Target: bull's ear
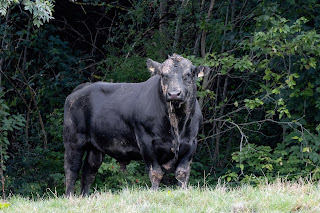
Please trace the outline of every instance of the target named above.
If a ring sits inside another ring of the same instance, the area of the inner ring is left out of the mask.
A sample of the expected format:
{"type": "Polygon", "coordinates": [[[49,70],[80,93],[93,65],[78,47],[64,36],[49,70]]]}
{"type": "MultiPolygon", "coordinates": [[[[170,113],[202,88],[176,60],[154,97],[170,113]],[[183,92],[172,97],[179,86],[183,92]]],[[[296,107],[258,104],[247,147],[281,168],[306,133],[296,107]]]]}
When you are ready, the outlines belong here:
{"type": "Polygon", "coordinates": [[[204,66],[200,65],[201,66],[194,67],[193,71],[195,76],[200,77],[201,77],[205,76],[209,74],[210,68],[208,66],[204,66]]]}
{"type": "Polygon", "coordinates": [[[147,59],[147,67],[152,76],[155,75],[160,74],[160,72],[161,64],[150,59],[147,59]]]}

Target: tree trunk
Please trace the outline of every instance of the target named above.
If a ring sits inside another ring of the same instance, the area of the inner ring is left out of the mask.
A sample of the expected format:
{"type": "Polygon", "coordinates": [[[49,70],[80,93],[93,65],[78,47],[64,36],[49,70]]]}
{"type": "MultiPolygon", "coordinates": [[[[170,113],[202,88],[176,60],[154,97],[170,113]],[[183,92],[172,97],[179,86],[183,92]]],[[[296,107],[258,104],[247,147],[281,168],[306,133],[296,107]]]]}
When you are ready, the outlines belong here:
{"type": "Polygon", "coordinates": [[[230,133],[227,144],[226,151],[224,155],[224,159],[222,160],[221,165],[222,168],[226,166],[228,158],[227,160],[228,155],[229,156],[231,149],[231,144],[233,137],[233,132],[235,131],[231,130],[230,133]]]}
{"type": "MultiPolygon", "coordinates": [[[[214,161],[215,159],[218,163],[218,164],[220,163],[218,157],[218,156],[220,153],[220,146],[221,136],[220,136],[222,125],[222,121],[219,121],[216,126],[216,134],[217,134],[215,146],[214,157],[214,161]]],[[[222,116],[224,112],[225,104],[224,102],[227,96],[227,92],[228,82],[229,77],[228,74],[225,78],[223,90],[223,92],[222,96],[221,101],[223,104],[220,109],[218,116],[218,118],[222,116]]]]}
{"type": "Polygon", "coordinates": [[[3,151],[3,146],[1,142],[0,145],[0,162],[1,160],[0,170],[1,180],[2,186],[3,200],[6,200],[5,189],[5,183],[4,170],[4,166],[3,151]]]}
{"type": "MultiPolygon", "coordinates": [[[[217,134],[217,120],[216,122],[217,114],[217,110],[215,110],[216,107],[219,100],[218,97],[221,78],[221,76],[218,76],[217,81],[216,88],[216,92],[215,90],[216,96],[213,105],[214,112],[213,117],[213,127],[212,125],[213,134],[217,134]]],[[[217,152],[219,151],[216,147],[217,141],[220,140],[218,134],[217,137],[212,139],[212,146],[213,146],[212,150],[214,150],[213,159],[212,158],[213,164],[216,160],[216,156],[220,153],[217,152]]]]}
{"type": "Polygon", "coordinates": [[[182,19],[183,12],[185,5],[186,7],[185,2],[185,0],[182,0],[181,6],[180,6],[178,14],[176,27],[175,32],[174,40],[172,50],[173,54],[174,53],[176,52],[180,36],[180,31],[182,19]]]}
{"type": "MultiPolygon", "coordinates": [[[[3,145],[1,141],[0,143],[0,162],[1,160],[0,167],[0,173],[2,186],[3,200],[6,200],[5,189],[5,185],[4,168],[3,150],[3,145]]],[[[2,57],[0,60],[0,90],[2,87],[2,68],[4,62],[2,57]]],[[[5,45],[5,41],[7,34],[7,33],[5,30],[1,43],[1,48],[3,52],[6,49],[5,45]]],[[[9,18],[10,12],[11,12],[10,8],[9,8],[6,15],[6,18],[4,26],[6,28],[4,28],[6,31],[9,18]]],[[[1,108],[0,110],[2,110],[1,108]]]]}
{"type": "Polygon", "coordinates": [[[17,67],[16,67],[20,72],[21,73],[24,80],[26,84],[30,91],[31,99],[33,102],[36,109],[38,115],[39,121],[43,135],[44,144],[43,145],[44,149],[47,149],[48,142],[47,139],[47,135],[44,124],[40,111],[40,110],[36,101],[36,97],[35,99],[36,94],[34,90],[31,87],[27,79],[23,73],[22,70],[17,67]]]}
{"type": "MultiPolygon", "coordinates": [[[[167,22],[168,24],[167,15],[167,0],[164,0],[160,1],[160,6],[159,11],[160,17],[159,31],[161,35],[161,38],[162,36],[164,40],[165,39],[167,38],[167,22]]],[[[164,49],[160,48],[160,56],[165,59],[167,56],[167,54],[162,50],[164,49]]]]}
{"type": "Polygon", "coordinates": [[[163,0],[161,1],[160,2],[160,9],[159,7],[160,13],[160,18],[159,31],[162,33],[166,33],[167,29],[167,0],[163,0]]]}
{"type": "MultiPolygon", "coordinates": [[[[24,53],[23,60],[22,69],[21,69],[23,73],[25,73],[26,67],[27,58],[28,52],[28,48],[27,46],[29,45],[26,45],[24,49],[24,53]]],[[[33,24],[32,21],[32,17],[29,17],[28,25],[27,30],[26,42],[27,41],[29,41],[30,36],[30,32],[32,24],[33,24]]]]}
{"type": "MultiPolygon", "coordinates": [[[[201,57],[204,58],[206,54],[205,49],[206,32],[203,28],[201,36],[201,57]]],[[[206,19],[209,20],[211,16],[213,8],[215,4],[215,0],[211,0],[210,6],[208,11],[206,19]]],[[[204,76],[203,83],[204,90],[205,89],[206,89],[208,84],[208,80],[211,74],[204,76]]],[[[201,108],[203,108],[204,97],[200,97],[199,102],[201,108]]]]}
{"type": "MultiPolygon", "coordinates": [[[[219,121],[215,127],[217,136],[216,139],[214,155],[214,160],[216,160],[218,164],[222,165],[224,163],[219,162],[219,160],[218,156],[220,152],[220,145],[221,137],[220,135],[223,121],[219,121]]],[[[219,108],[218,118],[222,116],[223,116],[224,112],[225,105],[224,101],[225,102],[227,96],[227,92],[229,76],[228,74],[230,70],[229,70],[226,75],[224,81],[223,89],[222,94],[221,100],[219,101],[223,103],[220,109],[219,108]]],[[[231,5],[230,3],[231,11],[231,22],[232,24],[234,20],[235,10],[235,0],[232,0],[231,5]]],[[[224,36],[226,36],[227,27],[229,14],[229,7],[228,5],[226,14],[225,23],[224,36]]],[[[223,43],[222,48],[222,52],[224,52],[225,47],[225,43],[223,43]]],[[[233,30],[233,26],[231,30],[232,32],[233,30]]],[[[218,92],[216,95],[218,96],[218,92]]]]}
{"type": "MultiPolygon", "coordinates": [[[[206,42],[206,33],[205,29],[202,30],[201,43],[201,57],[204,58],[206,54],[205,48],[206,42]]],[[[215,0],[211,0],[209,9],[207,15],[206,19],[207,19],[208,22],[210,18],[212,13],[213,8],[215,4],[215,0]]]]}
{"type": "MultiPolygon", "coordinates": [[[[199,51],[200,42],[202,33],[200,30],[199,32],[196,39],[194,48],[193,53],[193,55],[197,56],[199,51]]],[[[202,0],[200,8],[200,11],[203,11],[204,7],[205,0],[202,0]]]]}

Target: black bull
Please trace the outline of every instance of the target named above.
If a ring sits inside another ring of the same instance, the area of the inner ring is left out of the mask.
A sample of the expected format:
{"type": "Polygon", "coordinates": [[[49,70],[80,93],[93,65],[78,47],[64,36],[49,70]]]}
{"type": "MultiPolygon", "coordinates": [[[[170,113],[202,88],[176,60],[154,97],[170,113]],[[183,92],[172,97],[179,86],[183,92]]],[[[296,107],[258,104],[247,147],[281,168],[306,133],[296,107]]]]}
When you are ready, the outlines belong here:
{"type": "Polygon", "coordinates": [[[81,195],[88,194],[92,183],[105,155],[106,154],[114,158],[119,162],[122,169],[132,160],[143,160],[148,170],[153,189],[157,189],[163,176],[163,170],[174,170],[179,186],[186,188],[190,173],[190,165],[197,146],[197,135],[202,119],[201,111],[196,96],[196,87],[195,80],[198,76],[208,72],[210,68],[202,66],[195,67],[189,60],[175,54],[161,64],[148,59],[147,64],[149,70],[153,76],[145,82],[139,83],[107,83],[101,82],[84,84],[77,87],[66,99],[64,110],[64,133],[66,189],[66,196],[73,194],[76,180],[82,166],[81,195]],[[86,156],[83,162],[83,156],[86,152],[86,156]]]}

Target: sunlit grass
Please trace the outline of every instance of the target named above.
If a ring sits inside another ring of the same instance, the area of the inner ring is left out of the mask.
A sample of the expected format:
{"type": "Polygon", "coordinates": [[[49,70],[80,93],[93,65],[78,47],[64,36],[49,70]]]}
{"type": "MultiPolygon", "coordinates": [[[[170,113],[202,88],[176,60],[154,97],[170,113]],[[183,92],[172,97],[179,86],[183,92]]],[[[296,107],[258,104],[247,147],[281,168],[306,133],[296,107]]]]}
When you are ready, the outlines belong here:
{"type": "Polygon", "coordinates": [[[148,189],[140,188],[125,189],[117,193],[105,192],[101,193],[97,192],[88,197],[83,198],[79,197],[74,197],[67,199],[63,197],[59,197],[53,194],[48,198],[39,198],[29,199],[18,196],[13,196],[8,198],[8,202],[10,206],[0,209],[3,212],[84,212],[140,212],[205,212],[320,212],[320,196],[319,183],[312,183],[303,181],[292,183],[285,181],[277,181],[271,184],[263,184],[256,186],[244,185],[232,188],[221,185],[203,188],[197,188],[191,187],[185,190],[162,189],[158,191],[153,191],[148,189]]]}

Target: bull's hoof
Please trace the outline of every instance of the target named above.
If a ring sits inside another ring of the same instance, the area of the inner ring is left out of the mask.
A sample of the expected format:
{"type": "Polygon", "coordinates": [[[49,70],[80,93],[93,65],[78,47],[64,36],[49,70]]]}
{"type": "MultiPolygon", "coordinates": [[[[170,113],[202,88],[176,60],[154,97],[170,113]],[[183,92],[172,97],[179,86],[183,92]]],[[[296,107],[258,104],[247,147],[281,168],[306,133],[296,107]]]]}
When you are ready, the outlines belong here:
{"type": "Polygon", "coordinates": [[[159,184],[152,184],[151,190],[152,189],[154,191],[158,191],[159,189],[159,184]]]}

